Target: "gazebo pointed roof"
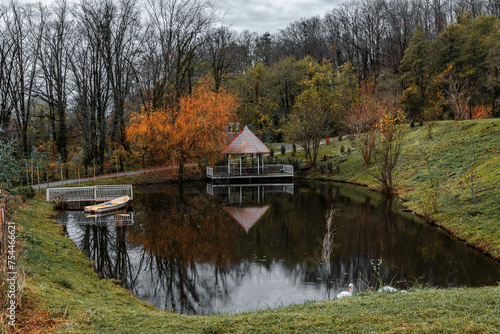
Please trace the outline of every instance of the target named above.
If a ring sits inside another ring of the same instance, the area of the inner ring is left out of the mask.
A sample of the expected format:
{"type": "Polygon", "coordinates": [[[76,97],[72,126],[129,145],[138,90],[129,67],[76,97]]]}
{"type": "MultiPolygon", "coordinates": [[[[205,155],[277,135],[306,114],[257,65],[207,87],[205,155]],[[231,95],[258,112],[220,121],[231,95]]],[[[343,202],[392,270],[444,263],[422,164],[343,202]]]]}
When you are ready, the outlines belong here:
{"type": "Polygon", "coordinates": [[[227,213],[248,233],[249,230],[266,212],[269,209],[270,205],[266,205],[264,206],[246,207],[242,207],[222,206],[222,209],[227,213]]]}
{"type": "Polygon", "coordinates": [[[233,139],[221,153],[224,154],[261,153],[270,153],[270,150],[266,147],[262,141],[249,130],[246,125],[243,130],[233,139]]]}

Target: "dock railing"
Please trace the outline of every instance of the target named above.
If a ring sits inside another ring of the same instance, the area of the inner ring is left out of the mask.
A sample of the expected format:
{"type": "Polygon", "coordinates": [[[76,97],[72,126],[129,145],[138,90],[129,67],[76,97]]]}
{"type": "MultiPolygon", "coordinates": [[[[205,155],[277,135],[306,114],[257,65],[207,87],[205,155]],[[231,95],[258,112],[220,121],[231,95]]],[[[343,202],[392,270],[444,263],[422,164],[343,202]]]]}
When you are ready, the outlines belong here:
{"type": "Polygon", "coordinates": [[[87,187],[78,187],[56,188],[48,188],[46,191],[46,201],[51,202],[57,201],[70,202],[97,201],[106,201],[127,195],[132,201],[133,195],[132,185],[97,185],[99,186],[87,187]]]}
{"type": "Polygon", "coordinates": [[[206,173],[207,177],[212,178],[226,178],[244,176],[262,177],[271,176],[293,176],[294,170],[293,165],[279,164],[271,164],[258,167],[256,166],[241,166],[241,169],[239,164],[232,164],[229,166],[207,166],[206,173]]]}
{"type": "Polygon", "coordinates": [[[82,225],[109,225],[122,226],[133,225],[135,224],[133,212],[117,212],[113,214],[103,215],[91,215],[86,212],[81,211],[79,212],[72,212],[69,220],[62,223],[61,224],[65,225],[71,223],[82,225]]]}

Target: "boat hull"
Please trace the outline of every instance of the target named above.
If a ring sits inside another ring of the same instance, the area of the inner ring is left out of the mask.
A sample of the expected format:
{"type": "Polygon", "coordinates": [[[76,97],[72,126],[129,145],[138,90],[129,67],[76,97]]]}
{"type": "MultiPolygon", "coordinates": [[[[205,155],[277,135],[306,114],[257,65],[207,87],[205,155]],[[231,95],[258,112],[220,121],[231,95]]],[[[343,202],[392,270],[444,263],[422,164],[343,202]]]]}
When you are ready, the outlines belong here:
{"type": "Polygon", "coordinates": [[[85,212],[96,213],[101,213],[113,211],[122,208],[126,206],[129,200],[129,196],[125,196],[107,202],[95,205],[85,207],[85,212]]]}

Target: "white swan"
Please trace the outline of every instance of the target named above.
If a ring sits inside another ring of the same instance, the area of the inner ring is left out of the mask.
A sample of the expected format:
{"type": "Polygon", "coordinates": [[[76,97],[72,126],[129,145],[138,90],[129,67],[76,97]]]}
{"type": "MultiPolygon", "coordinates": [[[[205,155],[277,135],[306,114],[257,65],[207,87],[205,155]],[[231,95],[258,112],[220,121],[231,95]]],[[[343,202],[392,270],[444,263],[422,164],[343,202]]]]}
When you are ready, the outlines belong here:
{"type": "Polygon", "coordinates": [[[342,299],[340,298],[348,297],[352,296],[353,286],[353,285],[351,282],[349,285],[349,291],[343,291],[338,294],[337,295],[337,299],[342,299]]]}
{"type": "Polygon", "coordinates": [[[389,286],[385,286],[381,288],[377,291],[380,293],[388,292],[391,293],[399,292],[400,293],[409,293],[405,290],[398,291],[397,289],[389,286]]]}
{"type": "Polygon", "coordinates": [[[393,293],[398,291],[398,290],[392,287],[388,286],[385,286],[381,288],[377,291],[380,293],[387,292],[393,293]]]}

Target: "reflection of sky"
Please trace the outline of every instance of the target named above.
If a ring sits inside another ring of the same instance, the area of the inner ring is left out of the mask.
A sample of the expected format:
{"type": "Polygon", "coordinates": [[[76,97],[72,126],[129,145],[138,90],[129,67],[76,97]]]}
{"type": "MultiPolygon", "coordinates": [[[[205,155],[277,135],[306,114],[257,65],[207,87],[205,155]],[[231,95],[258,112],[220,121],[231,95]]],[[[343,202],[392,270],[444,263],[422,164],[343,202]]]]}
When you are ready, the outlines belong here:
{"type": "MultiPolygon", "coordinates": [[[[160,277],[159,271],[155,261],[149,254],[144,254],[142,247],[127,243],[127,253],[130,260],[131,271],[133,276],[129,281],[134,285],[130,287],[138,298],[148,301],[156,307],[183,313],[206,314],[216,312],[235,313],[253,310],[279,307],[302,303],[306,301],[327,299],[320,283],[305,283],[306,274],[300,265],[290,269],[281,261],[274,261],[270,262],[262,259],[255,262],[245,262],[228,268],[222,269],[223,273],[216,273],[215,265],[204,263],[195,263],[193,268],[188,268],[186,277],[181,278],[177,277],[173,281],[175,288],[169,289],[170,284],[169,277],[160,277]],[[177,288],[180,284],[188,285],[193,282],[195,293],[186,293],[183,297],[177,288]]],[[[86,226],[72,223],[71,213],[66,226],[67,235],[78,245],[82,245],[86,226]]],[[[110,240],[114,240],[115,228],[109,225],[110,240]]],[[[113,245],[108,245],[108,251],[110,255],[116,254],[113,245]]]]}
{"type": "Polygon", "coordinates": [[[269,269],[257,263],[251,263],[249,272],[241,281],[237,291],[232,296],[232,304],[218,305],[214,309],[226,312],[244,312],[242,311],[279,307],[302,303],[309,300],[323,300],[324,297],[319,284],[297,284],[296,280],[291,278],[290,271],[281,264],[276,262],[271,265],[269,269]]]}
{"type": "MultiPolygon", "coordinates": [[[[286,306],[312,300],[325,300],[325,295],[320,284],[303,284],[303,277],[292,278],[295,274],[279,262],[275,262],[270,265],[264,265],[255,262],[243,264],[231,269],[225,277],[219,277],[220,280],[225,280],[224,284],[215,283],[214,274],[215,269],[213,265],[197,263],[192,275],[187,280],[196,280],[198,293],[195,298],[191,295],[186,298],[186,303],[194,307],[197,314],[204,314],[216,312],[235,313],[253,310],[286,306]]],[[[173,305],[172,300],[179,302],[182,298],[177,291],[168,292],[168,284],[162,280],[152,271],[147,270],[139,272],[138,283],[134,289],[134,293],[140,298],[148,301],[158,308],[170,309],[174,308],[174,312],[190,313],[180,309],[183,305],[173,305]]]]}

